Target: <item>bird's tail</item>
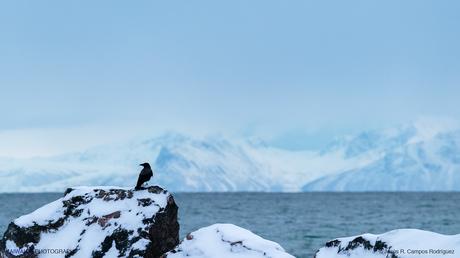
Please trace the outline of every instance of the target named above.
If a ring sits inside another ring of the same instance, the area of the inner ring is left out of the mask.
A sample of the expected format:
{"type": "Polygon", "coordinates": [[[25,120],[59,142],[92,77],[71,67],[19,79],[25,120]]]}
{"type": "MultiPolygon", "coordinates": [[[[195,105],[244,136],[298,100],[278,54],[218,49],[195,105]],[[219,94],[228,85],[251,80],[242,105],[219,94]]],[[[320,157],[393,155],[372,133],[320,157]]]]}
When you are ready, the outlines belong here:
{"type": "Polygon", "coordinates": [[[141,178],[139,178],[136,185],[134,189],[136,190],[140,190],[142,185],[142,181],[139,179],[141,178]]]}

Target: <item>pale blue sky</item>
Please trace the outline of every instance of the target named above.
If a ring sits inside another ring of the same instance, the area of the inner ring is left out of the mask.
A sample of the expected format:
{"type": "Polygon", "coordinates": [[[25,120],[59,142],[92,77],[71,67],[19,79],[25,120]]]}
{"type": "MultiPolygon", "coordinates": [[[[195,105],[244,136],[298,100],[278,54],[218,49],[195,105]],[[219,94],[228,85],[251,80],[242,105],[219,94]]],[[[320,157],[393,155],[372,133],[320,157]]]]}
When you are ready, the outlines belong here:
{"type": "MultiPolygon", "coordinates": [[[[335,134],[408,122],[421,116],[460,118],[459,98],[460,93],[460,3],[456,1],[174,1],[33,1],[14,0],[0,2],[0,139],[9,138],[9,145],[2,144],[5,151],[10,145],[27,147],[34,140],[24,141],[22,145],[14,141],[37,130],[44,134],[68,129],[75,141],[88,142],[102,134],[117,138],[120,130],[126,136],[169,129],[188,133],[218,132],[275,137],[276,144],[294,148],[318,144],[335,134]]],[[[52,143],[43,139],[43,148],[52,143]]],[[[55,142],[56,149],[64,145],[55,142]]]]}

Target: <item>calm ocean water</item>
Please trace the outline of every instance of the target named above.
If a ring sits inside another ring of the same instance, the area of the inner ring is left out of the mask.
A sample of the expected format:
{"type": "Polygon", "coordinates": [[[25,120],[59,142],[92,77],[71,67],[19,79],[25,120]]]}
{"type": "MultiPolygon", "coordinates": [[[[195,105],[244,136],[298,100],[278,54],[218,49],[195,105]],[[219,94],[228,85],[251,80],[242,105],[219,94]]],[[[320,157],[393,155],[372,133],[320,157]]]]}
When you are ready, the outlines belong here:
{"type": "MultiPolygon", "coordinates": [[[[374,233],[381,233],[398,228],[417,228],[447,234],[453,234],[460,233],[460,193],[179,193],[174,195],[179,206],[181,233],[181,239],[187,233],[195,230],[201,227],[220,222],[232,223],[246,228],[263,237],[280,243],[288,252],[298,257],[313,257],[314,252],[328,240],[336,237],[356,235],[367,232],[374,233]]],[[[0,194],[0,231],[4,232],[9,222],[16,217],[30,212],[44,204],[59,198],[63,194],[42,193],[44,194],[0,194]]]]}

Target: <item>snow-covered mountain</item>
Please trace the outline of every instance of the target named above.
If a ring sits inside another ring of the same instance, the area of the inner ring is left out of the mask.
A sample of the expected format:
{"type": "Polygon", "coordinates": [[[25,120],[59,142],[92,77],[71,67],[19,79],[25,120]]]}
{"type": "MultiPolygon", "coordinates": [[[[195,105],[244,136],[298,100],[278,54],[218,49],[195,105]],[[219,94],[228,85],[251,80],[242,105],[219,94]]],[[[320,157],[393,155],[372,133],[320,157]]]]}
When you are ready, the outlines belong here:
{"type": "Polygon", "coordinates": [[[173,191],[364,191],[391,190],[460,190],[460,132],[457,127],[426,123],[421,123],[388,130],[364,132],[358,135],[339,138],[322,151],[292,151],[272,147],[260,140],[237,139],[218,136],[196,138],[172,132],[156,138],[102,146],[82,152],[50,157],[27,159],[0,159],[0,192],[63,191],[67,186],[84,185],[111,185],[134,186],[140,168],[136,165],[146,161],[150,162],[155,172],[153,181],[173,191]]]}
{"type": "Polygon", "coordinates": [[[138,164],[146,161],[150,162],[154,170],[154,182],[164,186],[173,191],[299,191],[305,183],[327,174],[369,163],[368,157],[362,157],[343,159],[340,153],[333,151],[325,155],[307,151],[296,152],[273,148],[260,141],[236,139],[231,139],[221,136],[216,136],[199,139],[175,133],[170,133],[160,137],[121,144],[100,146],[80,153],[74,153],[48,158],[37,158],[24,160],[12,159],[0,159],[0,192],[61,191],[69,186],[80,185],[114,185],[131,186],[135,184],[139,170],[138,164]]]}
{"type": "Polygon", "coordinates": [[[333,147],[341,150],[346,158],[362,155],[366,153],[375,153],[379,158],[363,167],[356,168],[325,176],[308,183],[302,189],[306,191],[443,191],[460,190],[460,130],[453,128],[442,128],[435,125],[415,125],[403,127],[398,130],[379,132],[367,132],[354,137],[348,138],[333,147]]]}

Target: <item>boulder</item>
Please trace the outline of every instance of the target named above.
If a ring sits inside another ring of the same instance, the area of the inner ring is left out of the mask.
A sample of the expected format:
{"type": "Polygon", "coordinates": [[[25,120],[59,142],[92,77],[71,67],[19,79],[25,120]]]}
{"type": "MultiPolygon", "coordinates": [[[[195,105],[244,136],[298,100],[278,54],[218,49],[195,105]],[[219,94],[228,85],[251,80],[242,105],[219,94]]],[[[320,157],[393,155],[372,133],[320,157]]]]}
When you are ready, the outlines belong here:
{"type": "Polygon", "coordinates": [[[440,257],[447,257],[456,258],[460,257],[460,235],[444,235],[427,231],[412,229],[398,229],[380,235],[366,234],[352,237],[338,238],[327,242],[324,247],[320,248],[313,258],[400,258],[427,257],[431,258],[440,257]]]}
{"type": "Polygon", "coordinates": [[[173,249],[179,242],[179,225],[177,220],[178,208],[172,195],[167,191],[157,186],[151,186],[138,191],[126,188],[108,187],[83,187],[71,188],[66,191],[63,197],[42,207],[31,213],[20,217],[10,223],[0,243],[0,257],[80,257],[84,258],[93,257],[143,257],[156,258],[173,249]]]}
{"type": "Polygon", "coordinates": [[[248,230],[239,227],[231,224],[215,224],[210,226],[200,229],[187,235],[180,245],[173,250],[165,254],[164,258],[252,258],[295,258],[289,254],[277,243],[264,239],[248,230]]]}

